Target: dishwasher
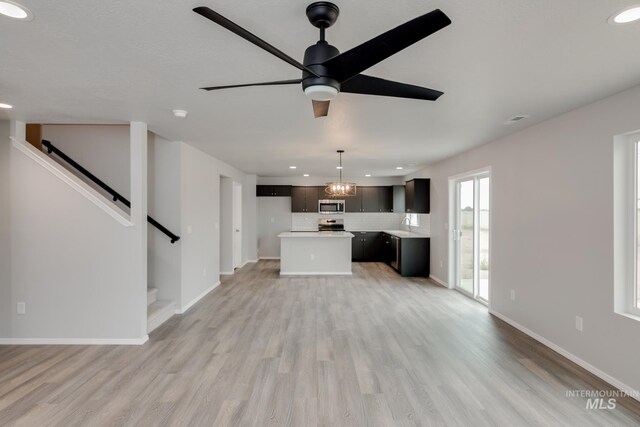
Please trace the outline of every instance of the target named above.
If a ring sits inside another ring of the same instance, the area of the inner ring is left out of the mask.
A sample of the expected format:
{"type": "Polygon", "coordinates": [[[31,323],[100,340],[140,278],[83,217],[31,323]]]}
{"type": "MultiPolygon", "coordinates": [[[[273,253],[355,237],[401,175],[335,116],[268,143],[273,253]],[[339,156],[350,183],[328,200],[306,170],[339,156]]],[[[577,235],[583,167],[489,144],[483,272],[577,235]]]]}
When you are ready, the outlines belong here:
{"type": "Polygon", "coordinates": [[[400,267],[400,238],[395,236],[390,236],[391,251],[391,255],[390,266],[399,271],[400,267]]]}

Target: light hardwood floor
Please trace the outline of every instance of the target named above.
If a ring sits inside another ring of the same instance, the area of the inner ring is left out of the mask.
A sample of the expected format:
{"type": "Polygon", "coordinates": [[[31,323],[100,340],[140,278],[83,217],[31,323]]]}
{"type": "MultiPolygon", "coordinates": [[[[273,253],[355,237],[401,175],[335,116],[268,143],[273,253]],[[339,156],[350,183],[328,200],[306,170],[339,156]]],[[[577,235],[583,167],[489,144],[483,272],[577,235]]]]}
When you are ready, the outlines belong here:
{"type": "Polygon", "coordinates": [[[149,342],[142,346],[0,346],[0,425],[48,426],[105,425],[263,426],[274,425],[307,426],[403,426],[426,425],[477,426],[619,426],[640,424],[640,405],[629,399],[618,399],[616,410],[586,410],[586,398],[566,398],[566,390],[612,388],[582,369],[487,313],[486,308],[462,295],[422,279],[403,279],[383,264],[355,264],[353,277],[321,277],[279,278],[277,261],[263,261],[245,266],[184,315],[175,317],[151,334],[149,342]]]}

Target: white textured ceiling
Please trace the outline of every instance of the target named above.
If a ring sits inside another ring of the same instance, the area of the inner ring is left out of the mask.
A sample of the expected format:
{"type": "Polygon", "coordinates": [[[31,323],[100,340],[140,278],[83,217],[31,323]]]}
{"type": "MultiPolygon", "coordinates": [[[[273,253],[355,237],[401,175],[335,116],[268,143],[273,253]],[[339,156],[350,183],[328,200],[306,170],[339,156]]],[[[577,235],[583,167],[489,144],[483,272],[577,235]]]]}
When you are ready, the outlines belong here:
{"type": "Polygon", "coordinates": [[[336,1],[342,12],[337,23],[327,31],[327,41],[344,51],[406,21],[439,7],[452,19],[453,24],[368,70],[366,74],[442,90],[446,93],[436,102],[342,94],[332,103],[328,118],[314,119],[310,103],[298,86],[241,88],[208,93],[197,89],[202,86],[298,78],[301,72],[191,11],[194,6],[207,5],[302,62],[303,50],[317,40],[317,30],[308,23],[304,12],[309,1],[282,0],[275,2],[263,0],[173,1],[19,0],[36,15],[31,23],[0,18],[0,101],[16,105],[13,111],[0,111],[0,117],[47,123],[118,123],[136,120],[147,121],[152,131],[171,139],[185,141],[247,172],[265,176],[297,175],[304,172],[325,176],[335,173],[336,149],[345,148],[345,170],[351,177],[371,173],[375,176],[400,175],[608,95],[640,84],[640,57],[637,53],[640,23],[623,26],[607,25],[608,16],[634,1],[610,0],[486,0],[482,1],[454,0],[362,0],[336,1]],[[531,118],[507,127],[503,124],[510,116],[529,113],[531,118]],[[178,108],[190,111],[187,120],[174,119],[170,110],[178,108]],[[292,163],[299,167],[294,172],[287,169],[292,163]],[[402,173],[394,169],[398,165],[406,166],[402,173]]]}

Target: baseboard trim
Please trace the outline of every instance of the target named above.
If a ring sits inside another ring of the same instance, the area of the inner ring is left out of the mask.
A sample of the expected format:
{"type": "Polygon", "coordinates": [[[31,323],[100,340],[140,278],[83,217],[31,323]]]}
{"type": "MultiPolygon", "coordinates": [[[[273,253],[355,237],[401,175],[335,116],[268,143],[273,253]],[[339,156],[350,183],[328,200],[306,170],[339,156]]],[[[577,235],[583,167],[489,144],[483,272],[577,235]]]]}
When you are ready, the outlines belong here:
{"type": "Polygon", "coordinates": [[[523,326],[504,315],[494,310],[489,309],[489,313],[494,316],[510,325],[549,348],[581,367],[602,380],[625,393],[636,400],[640,401],[640,393],[636,390],[617,379],[604,372],[561,347],[523,326]]]}
{"type": "Polygon", "coordinates": [[[219,272],[219,275],[234,275],[234,271],[228,272],[221,272],[223,271],[219,272]]]}
{"type": "Polygon", "coordinates": [[[187,311],[195,304],[203,298],[209,293],[219,286],[221,282],[217,281],[216,283],[208,288],[195,298],[187,304],[184,308],[175,310],[175,314],[183,314],[187,311]]]}
{"type": "Polygon", "coordinates": [[[309,276],[314,275],[312,276],[319,275],[352,275],[352,272],[283,272],[278,273],[282,276],[309,276]]]}
{"type": "Polygon", "coordinates": [[[259,260],[280,260],[280,257],[259,257],[259,260]]]}
{"type": "Polygon", "coordinates": [[[148,334],[143,337],[138,339],[104,339],[82,338],[0,338],[0,345],[141,345],[148,341],[148,334]]]}
{"type": "Polygon", "coordinates": [[[443,280],[433,275],[430,275],[429,278],[437,284],[444,287],[448,289],[449,287],[447,283],[443,280]]]}

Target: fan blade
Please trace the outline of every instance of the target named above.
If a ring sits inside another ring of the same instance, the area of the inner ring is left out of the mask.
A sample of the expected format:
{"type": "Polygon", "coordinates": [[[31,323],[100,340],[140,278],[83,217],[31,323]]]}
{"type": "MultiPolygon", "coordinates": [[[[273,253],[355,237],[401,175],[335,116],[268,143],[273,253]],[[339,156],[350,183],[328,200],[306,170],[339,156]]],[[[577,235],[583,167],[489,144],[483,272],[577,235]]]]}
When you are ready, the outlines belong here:
{"type": "Polygon", "coordinates": [[[320,101],[312,100],[313,109],[315,118],[323,117],[328,115],[329,105],[330,105],[330,101],[320,101]]]}
{"type": "Polygon", "coordinates": [[[193,11],[210,20],[220,25],[230,31],[268,52],[290,64],[302,71],[306,71],[317,77],[319,76],[313,71],[294,59],[268,43],[216,12],[207,7],[195,7],[193,11]]]}
{"type": "Polygon", "coordinates": [[[407,98],[434,101],[438,99],[443,93],[443,92],[432,89],[383,79],[365,75],[358,75],[341,84],[341,92],[372,95],[407,98]]]}
{"type": "Polygon", "coordinates": [[[266,82],[231,85],[221,86],[204,87],[200,89],[208,91],[223,89],[243,87],[254,86],[264,86],[277,85],[300,84],[302,79],[294,79],[292,80],[286,80],[266,82]]]}
{"type": "Polygon", "coordinates": [[[329,71],[328,75],[342,83],[352,77],[413,44],[449,25],[452,21],[441,10],[437,9],[424,15],[407,22],[368,41],[354,48],[327,60],[323,64],[329,71]]]}

